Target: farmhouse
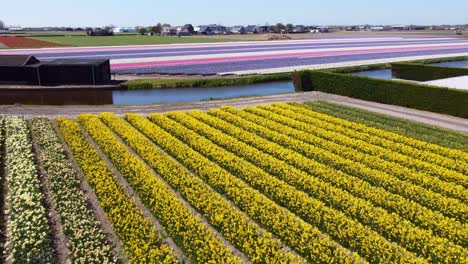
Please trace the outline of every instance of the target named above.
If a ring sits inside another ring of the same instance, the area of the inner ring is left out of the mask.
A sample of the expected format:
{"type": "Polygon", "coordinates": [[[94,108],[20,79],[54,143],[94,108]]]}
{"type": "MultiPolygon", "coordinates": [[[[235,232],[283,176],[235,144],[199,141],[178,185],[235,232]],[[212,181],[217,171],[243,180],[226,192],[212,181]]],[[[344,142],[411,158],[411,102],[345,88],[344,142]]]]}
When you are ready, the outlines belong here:
{"type": "Polygon", "coordinates": [[[162,27],[161,32],[161,34],[167,36],[175,35],[179,32],[178,31],[177,27],[162,27]]]}
{"type": "Polygon", "coordinates": [[[209,26],[215,35],[216,34],[224,34],[227,30],[226,26],[214,24],[213,24],[209,25],[209,26]]]}
{"type": "Polygon", "coordinates": [[[136,28],[134,27],[115,27],[117,28],[113,28],[113,32],[116,33],[133,33],[137,32],[136,28]]]}
{"type": "Polygon", "coordinates": [[[231,28],[230,29],[230,33],[235,34],[245,34],[246,32],[246,28],[242,26],[235,26],[231,28]]]}
{"type": "Polygon", "coordinates": [[[258,33],[275,33],[275,29],[274,26],[264,25],[266,26],[262,26],[258,27],[258,33]]]}
{"type": "Polygon", "coordinates": [[[258,27],[254,25],[248,25],[245,29],[246,33],[256,34],[259,33],[258,27]]]}
{"type": "Polygon", "coordinates": [[[301,25],[297,25],[293,28],[292,33],[306,33],[307,31],[305,26],[301,25]]]}
{"type": "Polygon", "coordinates": [[[205,35],[213,35],[214,33],[211,27],[207,25],[201,25],[196,27],[195,26],[194,31],[195,33],[205,35]]]}

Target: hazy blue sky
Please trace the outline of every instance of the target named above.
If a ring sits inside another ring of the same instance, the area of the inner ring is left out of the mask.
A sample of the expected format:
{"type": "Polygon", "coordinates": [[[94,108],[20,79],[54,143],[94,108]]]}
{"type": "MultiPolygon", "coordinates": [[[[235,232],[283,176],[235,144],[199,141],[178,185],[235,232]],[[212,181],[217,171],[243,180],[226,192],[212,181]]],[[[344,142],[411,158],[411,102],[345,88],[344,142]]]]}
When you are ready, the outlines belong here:
{"type": "Polygon", "coordinates": [[[263,24],[267,22],[273,24],[278,22],[300,24],[319,24],[323,25],[336,24],[437,24],[446,23],[455,24],[468,23],[468,0],[379,0],[323,0],[319,1],[309,0],[237,0],[233,1],[213,0],[167,0],[163,1],[137,0],[1,0],[0,7],[0,19],[9,25],[34,26],[102,26],[110,24],[121,26],[149,25],[160,21],[175,24],[191,23],[195,25],[211,23],[220,23],[228,25],[239,24],[263,24]]]}

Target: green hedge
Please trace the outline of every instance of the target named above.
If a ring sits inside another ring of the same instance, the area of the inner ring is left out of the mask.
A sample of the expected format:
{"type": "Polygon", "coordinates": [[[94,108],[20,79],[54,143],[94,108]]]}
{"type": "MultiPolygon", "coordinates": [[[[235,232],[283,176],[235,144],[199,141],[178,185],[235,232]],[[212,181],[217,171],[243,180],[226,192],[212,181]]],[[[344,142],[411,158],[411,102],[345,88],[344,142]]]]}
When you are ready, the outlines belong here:
{"type": "Polygon", "coordinates": [[[413,63],[392,63],[392,74],[394,78],[409,80],[422,81],[428,81],[449,78],[468,75],[468,69],[464,68],[443,67],[428,65],[413,63]]]}
{"type": "Polygon", "coordinates": [[[468,91],[452,89],[407,82],[375,79],[366,77],[348,75],[322,71],[303,71],[293,73],[292,78],[296,86],[296,90],[305,91],[321,91],[327,93],[336,94],[364,100],[396,105],[412,108],[468,118],[468,91]]]}

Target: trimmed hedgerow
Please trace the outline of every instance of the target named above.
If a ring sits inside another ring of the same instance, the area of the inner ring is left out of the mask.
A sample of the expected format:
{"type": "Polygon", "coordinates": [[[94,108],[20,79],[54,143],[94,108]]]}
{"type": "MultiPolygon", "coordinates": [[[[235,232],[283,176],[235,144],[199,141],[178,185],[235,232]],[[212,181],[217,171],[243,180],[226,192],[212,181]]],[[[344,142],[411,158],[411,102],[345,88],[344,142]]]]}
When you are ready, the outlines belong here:
{"type": "Polygon", "coordinates": [[[341,95],[364,100],[396,105],[422,110],[457,116],[465,118],[468,117],[468,91],[413,83],[400,81],[384,80],[358,76],[321,71],[302,71],[293,73],[293,80],[297,89],[305,91],[320,91],[328,93],[341,95]]]}
{"type": "Polygon", "coordinates": [[[397,78],[407,80],[421,81],[422,82],[434,80],[443,79],[462,76],[468,75],[468,69],[466,68],[443,67],[437,66],[420,64],[416,63],[392,63],[392,74],[394,78],[397,78]]]}

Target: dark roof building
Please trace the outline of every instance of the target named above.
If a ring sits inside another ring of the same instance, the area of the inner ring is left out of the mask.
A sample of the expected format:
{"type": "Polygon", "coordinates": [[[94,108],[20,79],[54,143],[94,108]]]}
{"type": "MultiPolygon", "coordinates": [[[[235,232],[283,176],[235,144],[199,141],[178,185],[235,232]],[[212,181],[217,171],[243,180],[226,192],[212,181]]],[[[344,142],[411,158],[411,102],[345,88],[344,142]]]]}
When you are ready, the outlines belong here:
{"type": "Polygon", "coordinates": [[[243,26],[235,26],[231,28],[230,29],[229,31],[234,34],[245,34],[246,32],[246,28],[243,26]]]}
{"type": "Polygon", "coordinates": [[[251,33],[255,34],[259,33],[258,28],[257,26],[253,25],[248,25],[245,29],[246,33],[251,33]]]}

